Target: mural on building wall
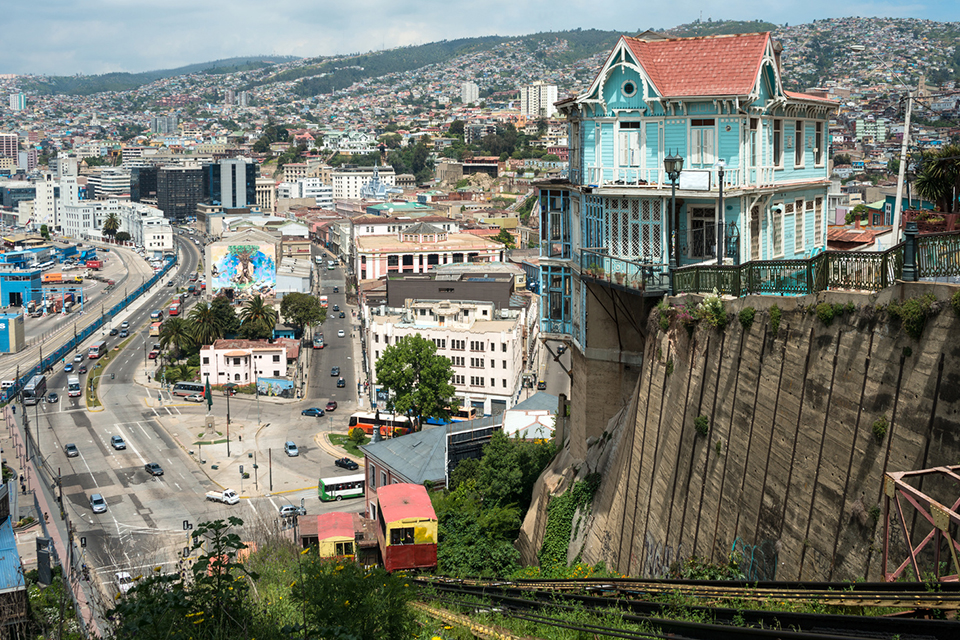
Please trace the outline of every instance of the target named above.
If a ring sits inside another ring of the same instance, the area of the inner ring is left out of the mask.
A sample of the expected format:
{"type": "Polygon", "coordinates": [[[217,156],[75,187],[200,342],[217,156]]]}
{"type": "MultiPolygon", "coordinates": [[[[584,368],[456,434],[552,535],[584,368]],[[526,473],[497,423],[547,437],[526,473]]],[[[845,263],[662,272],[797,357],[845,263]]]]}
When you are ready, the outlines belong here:
{"type": "Polygon", "coordinates": [[[224,289],[232,289],[244,292],[272,295],[276,282],[276,268],[275,245],[268,243],[232,245],[218,245],[211,248],[211,286],[215,292],[224,289]]]}
{"type": "Polygon", "coordinates": [[[262,395],[285,398],[294,398],[295,394],[293,381],[288,379],[259,377],[257,381],[258,394],[262,395]]]}

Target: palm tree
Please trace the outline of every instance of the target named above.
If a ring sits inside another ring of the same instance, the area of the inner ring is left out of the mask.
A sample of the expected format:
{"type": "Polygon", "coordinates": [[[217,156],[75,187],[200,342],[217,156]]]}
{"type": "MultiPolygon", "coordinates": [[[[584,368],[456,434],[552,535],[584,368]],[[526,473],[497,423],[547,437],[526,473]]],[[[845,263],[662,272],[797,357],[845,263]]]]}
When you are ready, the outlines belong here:
{"type": "Polygon", "coordinates": [[[185,364],[169,366],[165,372],[166,382],[171,383],[182,381],[190,381],[192,378],[192,368],[185,364]]]}
{"type": "Polygon", "coordinates": [[[171,318],[164,322],[160,331],[160,342],[162,349],[172,345],[176,353],[176,359],[180,359],[180,354],[187,348],[193,344],[193,338],[190,327],[186,321],[179,317],[177,318],[171,318]]]}
{"type": "Polygon", "coordinates": [[[116,212],[111,212],[105,220],[102,226],[102,234],[109,236],[114,237],[120,228],[121,222],[116,212]]]}
{"type": "Polygon", "coordinates": [[[924,154],[922,158],[922,168],[916,178],[914,183],[917,193],[923,197],[936,203],[940,210],[947,213],[955,212],[957,208],[955,198],[956,188],[960,186],[960,145],[950,144],[931,154],[924,154]]]}
{"type": "Polygon", "coordinates": [[[241,326],[248,325],[247,334],[271,334],[278,320],[278,313],[274,308],[266,304],[260,295],[255,295],[242,310],[240,314],[241,326]]]}
{"type": "Polygon", "coordinates": [[[206,302],[198,302],[191,310],[188,315],[188,319],[190,323],[190,329],[195,342],[200,345],[209,345],[223,336],[223,328],[220,324],[216,315],[210,305],[206,302]]]}

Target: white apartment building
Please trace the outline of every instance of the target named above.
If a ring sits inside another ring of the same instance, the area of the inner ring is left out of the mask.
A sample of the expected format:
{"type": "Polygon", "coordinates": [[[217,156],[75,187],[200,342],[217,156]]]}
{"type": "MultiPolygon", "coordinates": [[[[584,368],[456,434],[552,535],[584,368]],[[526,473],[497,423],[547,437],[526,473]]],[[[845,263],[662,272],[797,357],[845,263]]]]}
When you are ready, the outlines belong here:
{"type": "Polygon", "coordinates": [[[157,257],[165,252],[173,252],[173,230],[169,219],[165,218],[161,209],[138,203],[122,203],[119,215],[121,223],[120,231],[125,231],[131,235],[131,241],[140,246],[144,247],[145,251],[157,257]]]}
{"type": "Polygon", "coordinates": [[[479,98],[479,87],[473,82],[468,81],[461,84],[461,102],[465,105],[478,102],[479,98]]]}
{"type": "Polygon", "coordinates": [[[278,378],[286,376],[287,368],[287,348],[282,342],[272,343],[265,341],[234,339],[220,339],[209,345],[203,346],[200,351],[201,364],[200,369],[200,379],[206,382],[208,374],[211,385],[231,383],[241,385],[254,384],[258,377],[278,378]]]}
{"type": "Polygon", "coordinates": [[[324,185],[319,177],[308,177],[301,178],[293,182],[283,182],[277,185],[277,197],[280,199],[289,199],[314,198],[317,206],[328,208],[332,208],[333,204],[333,187],[328,185],[324,185]]]}
{"type": "Polygon", "coordinates": [[[359,200],[361,197],[360,193],[363,186],[373,178],[375,171],[379,174],[380,182],[392,187],[396,187],[396,177],[393,168],[389,166],[379,167],[359,167],[343,166],[335,169],[331,172],[331,177],[333,192],[332,196],[334,200],[359,200]]]}
{"type": "Polygon", "coordinates": [[[26,107],[26,103],[25,94],[21,93],[9,94],[9,102],[8,102],[10,110],[18,112],[24,110],[26,107]]]}
{"type": "Polygon", "coordinates": [[[111,168],[103,168],[99,173],[88,176],[88,191],[92,189],[95,193],[97,198],[108,198],[114,196],[129,195],[131,186],[131,174],[129,169],[119,167],[117,168],[109,167],[111,168]]]}
{"type": "Polygon", "coordinates": [[[276,186],[272,178],[258,177],[256,180],[255,187],[257,206],[261,212],[269,215],[275,213],[277,204],[277,195],[276,186]]]}
{"type": "Polygon", "coordinates": [[[556,112],[555,104],[558,99],[558,89],[556,85],[547,85],[542,82],[536,82],[531,85],[520,88],[520,110],[522,115],[537,118],[541,117],[548,118],[553,116],[556,112]]]}
{"type": "Polygon", "coordinates": [[[394,345],[402,337],[418,335],[437,344],[437,353],[450,359],[453,371],[451,382],[455,389],[454,404],[473,407],[487,415],[501,413],[516,404],[522,379],[523,343],[522,337],[523,311],[512,309],[497,310],[492,302],[433,300],[409,300],[403,309],[382,307],[364,310],[368,364],[372,380],[376,380],[376,362],[387,346],[394,345]]]}

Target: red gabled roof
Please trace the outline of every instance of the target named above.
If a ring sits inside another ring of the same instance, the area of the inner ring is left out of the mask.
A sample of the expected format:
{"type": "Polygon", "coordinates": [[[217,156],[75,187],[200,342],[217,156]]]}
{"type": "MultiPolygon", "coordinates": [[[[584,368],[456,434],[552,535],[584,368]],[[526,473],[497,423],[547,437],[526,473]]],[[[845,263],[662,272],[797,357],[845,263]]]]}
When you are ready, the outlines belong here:
{"type": "Polygon", "coordinates": [[[625,36],[624,40],[651,78],[658,93],[665,97],[747,95],[751,93],[757,78],[763,56],[770,39],[770,34],[766,32],[693,38],[681,38],[647,41],[625,36]]]}
{"type": "Polygon", "coordinates": [[[789,91],[785,90],[784,93],[787,97],[794,99],[811,100],[825,102],[833,104],[838,104],[837,100],[833,100],[824,97],[806,93],[789,91]]]}
{"type": "Polygon", "coordinates": [[[437,520],[437,518],[428,494],[426,490],[421,484],[401,484],[384,485],[376,490],[382,519],[386,523],[412,518],[437,520]]]}

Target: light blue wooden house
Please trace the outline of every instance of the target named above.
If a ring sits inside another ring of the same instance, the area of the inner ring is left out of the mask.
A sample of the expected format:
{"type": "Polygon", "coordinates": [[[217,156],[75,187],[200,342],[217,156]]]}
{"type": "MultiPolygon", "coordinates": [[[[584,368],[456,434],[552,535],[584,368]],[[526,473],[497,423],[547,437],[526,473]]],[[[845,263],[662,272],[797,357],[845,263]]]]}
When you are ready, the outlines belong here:
{"type": "Polygon", "coordinates": [[[585,282],[601,282],[642,295],[661,295],[669,288],[671,271],[685,265],[716,262],[720,252],[724,264],[811,257],[825,249],[827,232],[825,213],[829,183],[828,120],[836,102],[783,89],[779,44],[767,33],[671,39],[649,32],[637,37],[621,37],[587,91],[556,103],[569,128],[569,179],[540,184],[542,313],[542,330],[547,334],[577,337],[584,324],[585,282]],[[673,183],[663,163],[668,156],[683,158],[682,170],[673,183]]]}

